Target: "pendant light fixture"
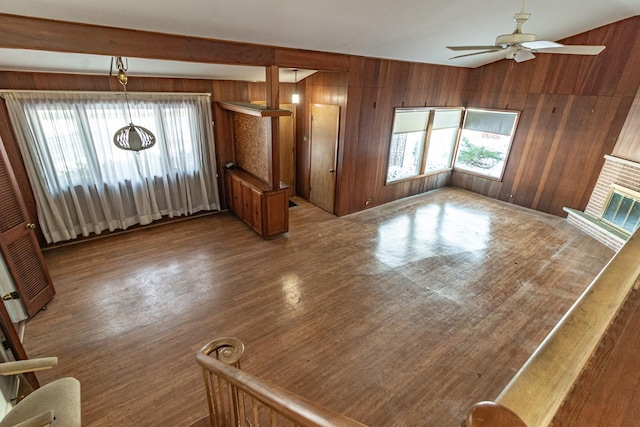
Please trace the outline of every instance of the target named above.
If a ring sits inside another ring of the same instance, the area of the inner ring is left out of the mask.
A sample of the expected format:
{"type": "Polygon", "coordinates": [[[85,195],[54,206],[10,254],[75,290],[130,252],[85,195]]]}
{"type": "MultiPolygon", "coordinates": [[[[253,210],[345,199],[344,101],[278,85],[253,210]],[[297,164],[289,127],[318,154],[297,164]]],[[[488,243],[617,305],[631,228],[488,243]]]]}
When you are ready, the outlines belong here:
{"type": "MultiPolygon", "coordinates": [[[[298,104],[300,101],[300,95],[298,94],[296,89],[294,85],[294,91],[292,95],[292,103],[294,104],[298,104]]],[[[294,73],[294,84],[298,85],[297,84],[297,74],[298,70],[297,69],[293,69],[294,73]]]]}
{"type": "Polygon", "coordinates": [[[152,132],[141,126],[137,126],[133,124],[126,88],[128,77],[126,74],[127,69],[124,64],[121,56],[115,59],[118,71],[117,80],[122,84],[129,117],[129,125],[123,127],[114,134],[113,141],[118,148],[135,152],[139,154],[139,151],[149,148],[155,145],[156,139],[152,132]]]}

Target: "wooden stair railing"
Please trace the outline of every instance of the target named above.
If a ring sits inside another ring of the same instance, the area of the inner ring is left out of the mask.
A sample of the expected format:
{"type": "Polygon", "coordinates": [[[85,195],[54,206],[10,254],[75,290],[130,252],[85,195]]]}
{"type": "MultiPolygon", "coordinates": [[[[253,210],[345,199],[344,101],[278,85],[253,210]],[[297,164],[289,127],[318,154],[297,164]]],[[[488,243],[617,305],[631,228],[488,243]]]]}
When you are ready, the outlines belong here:
{"type": "Polygon", "coordinates": [[[495,405],[483,408],[483,417],[492,417],[488,413],[507,408],[516,415],[529,427],[545,427],[551,425],[554,417],[567,397],[611,325],[619,314],[631,292],[640,285],[640,229],[638,229],[608,263],[553,329],[524,365],[516,374],[495,400],[495,405]]]}
{"type": "Polygon", "coordinates": [[[209,418],[211,427],[250,427],[288,425],[307,427],[366,427],[366,426],[343,415],[323,407],[285,390],[270,384],[246,372],[240,370],[240,362],[245,346],[236,338],[221,338],[212,341],[204,346],[196,355],[197,363],[202,366],[209,409],[209,418]]]}

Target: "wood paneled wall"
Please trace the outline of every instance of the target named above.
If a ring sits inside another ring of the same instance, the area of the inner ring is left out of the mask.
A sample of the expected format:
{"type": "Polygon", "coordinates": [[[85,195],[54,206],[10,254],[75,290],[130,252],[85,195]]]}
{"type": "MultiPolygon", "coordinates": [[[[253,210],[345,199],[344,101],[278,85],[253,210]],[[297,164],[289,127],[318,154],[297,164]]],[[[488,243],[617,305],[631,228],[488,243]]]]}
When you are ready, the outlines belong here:
{"type": "MultiPolygon", "coordinates": [[[[601,44],[608,47],[597,57],[583,56],[538,54],[535,60],[519,63],[505,60],[472,70],[469,80],[467,106],[518,110],[522,112],[502,182],[487,179],[459,172],[453,172],[452,185],[527,207],[561,216],[565,215],[563,206],[584,210],[603,164],[603,156],[612,152],[640,84],[640,17],[638,16],[563,40],[567,44],[601,44]]],[[[619,150],[626,152],[637,150],[637,124],[629,124],[629,138],[619,144],[619,150]],[[636,131],[636,142],[630,142],[634,133],[636,131]]]]}
{"type": "MultiPolygon", "coordinates": [[[[472,70],[461,68],[220,41],[70,23],[0,14],[1,47],[8,47],[218,63],[287,67],[326,70],[298,84],[304,103],[298,106],[297,141],[297,194],[308,198],[309,144],[308,104],[321,103],[341,106],[340,140],[337,165],[336,214],[343,215],[450,184],[513,203],[560,215],[564,206],[583,210],[600,170],[604,155],[612,152],[640,84],[640,17],[631,18],[567,39],[567,44],[605,44],[608,48],[596,57],[539,54],[535,60],[518,64],[505,60],[472,70]],[[385,185],[388,151],[394,107],[425,106],[459,106],[516,109],[522,113],[503,181],[499,182],[457,172],[448,172],[385,185]]],[[[264,100],[264,84],[257,83],[178,79],[140,79],[131,79],[131,90],[212,92],[215,100],[247,101],[264,100]]],[[[0,86],[7,88],[97,90],[119,90],[115,81],[89,76],[43,76],[31,73],[1,73],[0,86]]],[[[233,160],[233,149],[228,142],[228,121],[215,109],[218,166],[233,160]]],[[[619,150],[636,150],[623,142],[619,150]]],[[[6,123],[5,112],[0,110],[0,118],[6,123]]]]}
{"type": "Polygon", "coordinates": [[[344,142],[338,154],[338,184],[336,192],[336,215],[343,215],[448,185],[451,172],[442,173],[385,185],[388,156],[394,112],[395,107],[430,106],[464,106],[465,92],[470,69],[386,60],[352,57],[348,83],[348,109],[346,113],[347,126],[345,130],[344,142]]]}
{"type": "Polygon", "coordinates": [[[639,89],[628,115],[626,121],[620,134],[613,152],[612,155],[621,158],[640,163],[640,89],[639,89]]]}

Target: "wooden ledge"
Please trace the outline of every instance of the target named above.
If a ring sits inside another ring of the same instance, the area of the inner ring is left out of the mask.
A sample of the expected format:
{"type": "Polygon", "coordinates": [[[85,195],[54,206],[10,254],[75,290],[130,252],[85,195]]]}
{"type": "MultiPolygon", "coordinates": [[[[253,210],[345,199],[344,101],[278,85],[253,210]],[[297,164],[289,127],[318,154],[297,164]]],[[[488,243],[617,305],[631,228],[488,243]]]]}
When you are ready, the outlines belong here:
{"type": "Polygon", "coordinates": [[[219,101],[217,105],[226,110],[240,113],[257,117],[274,117],[291,116],[292,114],[291,110],[279,109],[270,109],[263,105],[241,102],[233,102],[219,101]]]}

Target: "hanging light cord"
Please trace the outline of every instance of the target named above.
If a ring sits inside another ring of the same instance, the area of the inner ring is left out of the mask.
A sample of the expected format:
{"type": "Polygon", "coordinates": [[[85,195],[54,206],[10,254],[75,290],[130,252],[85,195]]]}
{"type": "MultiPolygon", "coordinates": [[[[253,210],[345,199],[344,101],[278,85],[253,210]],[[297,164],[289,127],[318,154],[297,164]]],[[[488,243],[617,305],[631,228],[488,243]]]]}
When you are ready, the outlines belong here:
{"type": "Polygon", "coordinates": [[[123,62],[122,57],[116,57],[116,67],[118,70],[117,78],[123,87],[126,104],[129,117],[129,122],[132,123],[132,116],[128,99],[128,95],[127,93],[126,86],[128,82],[128,77],[126,74],[126,69],[123,62]]]}

